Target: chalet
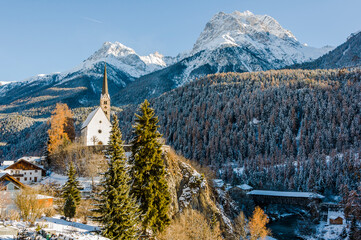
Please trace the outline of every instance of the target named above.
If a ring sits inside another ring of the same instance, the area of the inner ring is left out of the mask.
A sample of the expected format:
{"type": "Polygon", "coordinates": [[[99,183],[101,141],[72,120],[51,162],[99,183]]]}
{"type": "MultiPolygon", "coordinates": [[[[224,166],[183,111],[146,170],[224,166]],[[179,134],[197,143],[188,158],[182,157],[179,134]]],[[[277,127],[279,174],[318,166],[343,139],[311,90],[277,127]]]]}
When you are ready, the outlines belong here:
{"type": "Polygon", "coordinates": [[[321,201],[325,197],[321,195],[316,193],[308,192],[294,192],[276,191],[258,190],[254,190],[247,193],[248,196],[252,197],[253,201],[257,204],[261,205],[276,204],[282,204],[293,205],[306,206],[311,202],[321,203],[321,201]]]}
{"type": "Polygon", "coordinates": [[[25,187],[25,185],[20,182],[16,179],[7,173],[5,172],[1,172],[0,175],[0,191],[11,191],[18,190],[25,187]]]}
{"type": "MultiPolygon", "coordinates": [[[[16,198],[17,194],[20,190],[26,188],[30,188],[11,176],[9,173],[4,172],[0,172],[0,213],[4,211],[6,212],[10,210],[15,210],[17,209],[15,205],[14,200],[16,198]]],[[[53,206],[53,197],[44,195],[37,194],[36,197],[38,201],[44,208],[48,208],[53,206]]]]}
{"type": "Polygon", "coordinates": [[[345,222],[345,217],[343,211],[328,211],[328,221],[327,221],[329,225],[343,225],[345,222]]]}
{"type": "Polygon", "coordinates": [[[250,186],[246,184],[241,184],[243,185],[237,185],[233,187],[228,191],[230,195],[231,195],[233,199],[240,200],[241,198],[245,198],[247,195],[247,193],[253,190],[253,187],[250,186]]]}
{"type": "Polygon", "coordinates": [[[45,174],[46,173],[44,169],[34,164],[23,159],[19,160],[13,164],[5,168],[4,171],[8,173],[22,183],[27,184],[39,182],[45,174]]]}

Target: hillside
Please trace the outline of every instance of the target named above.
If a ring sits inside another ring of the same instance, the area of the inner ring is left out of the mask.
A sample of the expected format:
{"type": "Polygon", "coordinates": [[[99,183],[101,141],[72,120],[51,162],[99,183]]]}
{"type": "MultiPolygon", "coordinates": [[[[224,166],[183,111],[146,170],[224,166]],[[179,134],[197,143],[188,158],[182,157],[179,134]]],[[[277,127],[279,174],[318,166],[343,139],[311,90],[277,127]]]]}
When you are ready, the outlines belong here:
{"type": "Polygon", "coordinates": [[[313,61],[307,62],[300,64],[296,64],[290,68],[313,69],[323,69],[348,68],[357,66],[361,66],[361,30],[360,32],[352,34],[348,37],[347,41],[328,53],[313,61]]]}
{"type": "MultiPolygon", "coordinates": [[[[261,187],[284,189],[299,189],[310,191],[320,188],[326,189],[321,182],[311,184],[312,176],[309,172],[328,170],[331,176],[341,169],[319,169],[329,156],[333,158],[339,153],[352,154],[352,149],[359,149],[361,140],[361,113],[360,109],[361,95],[361,75],[360,71],[342,72],[335,70],[279,70],[253,73],[227,73],[208,76],[167,93],[151,101],[160,120],[161,130],[167,143],[188,158],[193,159],[204,165],[209,165],[219,170],[220,175],[227,180],[237,182],[245,181],[261,187]],[[291,166],[297,163],[310,163],[310,159],[317,162],[310,171],[310,165],[305,166],[305,176],[296,177],[294,172],[285,170],[284,166],[291,166]],[[286,175],[276,173],[274,166],[279,166],[286,175]],[[273,171],[273,181],[261,181],[267,179],[273,171]],[[267,167],[263,173],[263,167],[267,167]]],[[[354,185],[359,165],[352,162],[353,167],[344,173],[345,177],[328,178],[327,187],[337,192],[342,181],[350,181],[350,186],[354,185]]],[[[130,107],[120,113],[122,131],[126,137],[131,136],[130,124],[133,119],[135,107],[130,107]]]]}

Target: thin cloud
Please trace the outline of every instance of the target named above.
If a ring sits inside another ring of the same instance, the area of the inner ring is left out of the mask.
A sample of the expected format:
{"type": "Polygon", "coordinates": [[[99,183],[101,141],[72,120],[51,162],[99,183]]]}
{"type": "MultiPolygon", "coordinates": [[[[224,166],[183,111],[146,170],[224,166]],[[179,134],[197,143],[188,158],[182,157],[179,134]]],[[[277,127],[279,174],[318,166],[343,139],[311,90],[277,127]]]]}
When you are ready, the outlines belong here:
{"type": "Polygon", "coordinates": [[[99,20],[92,18],[86,17],[82,17],[83,19],[91,22],[102,24],[103,22],[99,20]]]}

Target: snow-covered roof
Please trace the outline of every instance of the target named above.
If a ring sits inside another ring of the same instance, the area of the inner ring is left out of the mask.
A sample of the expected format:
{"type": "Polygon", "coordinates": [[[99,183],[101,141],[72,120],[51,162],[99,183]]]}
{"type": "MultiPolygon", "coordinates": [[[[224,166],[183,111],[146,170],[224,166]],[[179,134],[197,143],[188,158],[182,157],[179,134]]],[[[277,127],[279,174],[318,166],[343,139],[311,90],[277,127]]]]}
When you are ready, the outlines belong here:
{"type": "Polygon", "coordinates": [[[328,218],[331,219],[338,219],[336,218],[340,217],[344,219],[345,219],[344,212],[342,211],[328,211],[328,218]]]}
{"type": "Polygon", "coordinates": [[[319,198],[321,199],[325,197],[321,195],[316,193],[308,192],[293,192],[277,191],[259,190],[254,190],[246,194],[249,195],[256,195],[271,196],[290,197],[310,198],[319,198]]]}
{"type": "Polygon", "coordinates": [[[88,126],[88,125],[91,121],[95,115],[98,111],[102,111],[101,107],[98,107],[90,113],[87,118],[83,123],[81,127],[81,129],[82,129],[88,126]]]}
{"type": "Polygon", "coordinates": [[[8,166],[14,164],[14,161],[13,161],[5,160],[7,161],[3,161],[2,164],[4,166],[8,166]]]}
{"type": "Polygon", "coordinates": [[[252,187],[247,184],[241,184],[243,185],[239,185],[235,186],[243,190],[250,190],[254,188],[252,187]]]}
{"type": "Polygon", "coordinates": [[[213,181],[214,187],[219,188],[223,187],[224,185],[224,183],[222,179],[213,179],[213,181]]]}
{"type": "Polygon", "coordinates": [[[53,199],[53,197],[52,196],[48,196],[39,194],[37,194],[36,198],[39,199],[53,199]]]}

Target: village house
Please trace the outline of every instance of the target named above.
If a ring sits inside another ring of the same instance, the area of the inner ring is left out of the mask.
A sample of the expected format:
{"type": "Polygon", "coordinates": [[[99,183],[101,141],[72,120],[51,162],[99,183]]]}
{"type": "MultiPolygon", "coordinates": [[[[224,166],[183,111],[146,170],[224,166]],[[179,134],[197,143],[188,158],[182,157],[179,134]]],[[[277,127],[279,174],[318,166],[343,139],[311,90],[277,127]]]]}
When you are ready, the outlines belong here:
{"type": "MultiPolygon", "coordinates": [[[[17,208],[15,205],[14,200],[21,189],[27,188],[31,187],[27,186],[19,181],[8,173],[6,172],[1,172],[0,175],[0,214],[1,214],[10,210],[16,210],[17,208]]],[[[44,208],[48,208],[53,206],[53,197],[44,195],[36,194],[36,199],[38,199],[39,204],[44,208]]]]}
{"type": "Polygon", "coordinates": [[[39,182],[45,174],[46,173],[44,169],[34,164],[23,159],[21,159],[6,168],[3,170],[13,177],[17,180],[24,184],[27,184],[39,182]]]}
{"type": "Polygon", "coordinates": [[[328,221],[327,221],[329,225],[343,225],[345,222],[345,217],[343,211],[330,211],[329,209],[328,214],[328,221]]]}

